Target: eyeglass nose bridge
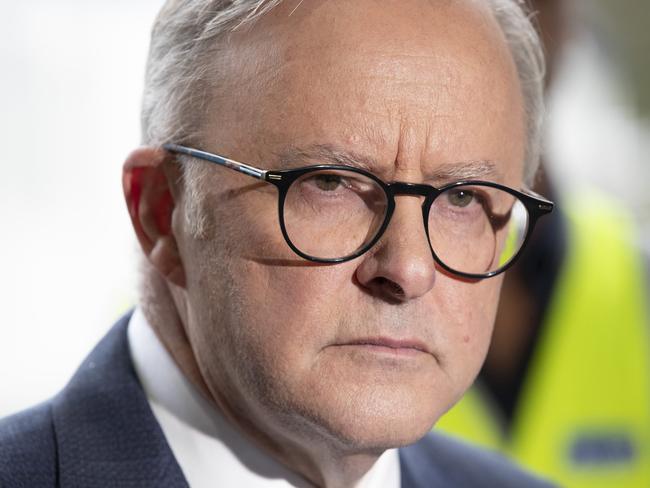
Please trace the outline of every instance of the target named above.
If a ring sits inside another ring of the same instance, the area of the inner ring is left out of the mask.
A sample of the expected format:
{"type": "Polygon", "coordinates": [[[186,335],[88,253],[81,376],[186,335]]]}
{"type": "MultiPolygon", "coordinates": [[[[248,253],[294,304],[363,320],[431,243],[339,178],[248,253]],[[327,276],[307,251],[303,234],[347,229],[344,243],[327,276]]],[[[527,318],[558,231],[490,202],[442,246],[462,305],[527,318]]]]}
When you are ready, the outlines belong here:
{"type": "Polygon", "coordinates": [[[440,193],[440,190],[430,185],[420,183],[398,182],[394,182],[386,184],[387,189],[391,197],[402,195],[410,195],[434,198],[440,193]]]}
{"type": "Polygon", "coordinates": [[[395,201],[394,197],[399,195],[420,196],[424,197],[422,204],[422,214],[425,232],[429,239],[428,218],[432,203],[442,191],[430,185],[420,183],[398,182],[392,182],[385,185],[387,193],[389,196],[389,207],[387,212],[385,225],[382,226],[384,231],[392,217],[395,207],[395,201]]]}
{"type": "Polygon", "coordinates": [[[394,197],[402,195],[413,196],[420,196],[424,197],[422,204],[422,216],[425,234],[428,242],[429,248],[435,261],[440,262],[436,254],[432,247],[430,239],[428,221],[431,206],[433,202],[441,192],[439,189],[427,184],[420,183],[398,182],[385,183],[385,188],[389,198],[388,206],[385,218],[382,226],[378,231],[377,235],[368,248],[372,247],[386,231],[389,224],[392,220],[396,205],[394,197]]]}
{"type": "Polygon", "coordinates": [[[432,203],[442,192],[441,190],[431,185],[420,183],[401,182],[399,181],[386,184],[386,191],[390,197],[389,212],[392,215],[395,205],[395,201],[394,197],[399,195],[420,196],[424,197],[422,204],[423,217],[426,232],[428,237],[429,231],[427,223],[428,217],[432,203]]]}

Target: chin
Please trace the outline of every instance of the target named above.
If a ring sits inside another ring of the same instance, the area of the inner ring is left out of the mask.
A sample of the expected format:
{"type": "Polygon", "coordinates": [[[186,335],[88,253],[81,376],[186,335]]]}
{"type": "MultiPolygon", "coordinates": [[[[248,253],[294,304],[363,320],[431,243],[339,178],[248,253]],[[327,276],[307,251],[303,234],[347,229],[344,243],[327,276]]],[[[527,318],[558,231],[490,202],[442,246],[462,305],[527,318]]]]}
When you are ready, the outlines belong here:
{"type": "Polygon", "coordinates": [[[337,385],[336,390],[320,395],[316,393],[310,397],[311,401],[301,406],[297,411],[302,418],[301,423],[311,431],[311,435],[316,435],[348,452],[377,452],[414,443],[427,434],[438,419],[450,406],[450,402],[440,401],[447,396],[432,390],[427,392],[397,385],[372,385],[349,387],[342,382],[337,385]]]}

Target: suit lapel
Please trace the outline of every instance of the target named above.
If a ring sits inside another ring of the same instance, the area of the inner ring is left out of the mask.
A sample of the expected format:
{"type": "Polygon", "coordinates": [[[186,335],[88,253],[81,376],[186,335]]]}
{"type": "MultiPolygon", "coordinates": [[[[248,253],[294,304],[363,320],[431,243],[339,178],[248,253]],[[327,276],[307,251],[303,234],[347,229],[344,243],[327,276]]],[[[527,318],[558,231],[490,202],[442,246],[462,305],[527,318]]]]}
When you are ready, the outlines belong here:
{"type": "Polygon", "coordinates": [[[441,487],[450,486],[447,479],[443,475],[438,468],[436,464],[436,457],[432,457],[430,451],[426,445],[429,440],[426,436],[424,440],[419,442],[399,449],[401,481],[401,488],[420,488],[441,487]]]}
{"type": "Polygon", "coordinates": [[[182,473],[149,406],[145,395],[138,381],[130,359],[126,331],[130,313],[120,320],[84,361],[68,385],[53,401],[53,417],[58,449],[60,487],[95,487],[118,486],[126,488],[162,487],[179,488],[188,486],[182,473]]]}

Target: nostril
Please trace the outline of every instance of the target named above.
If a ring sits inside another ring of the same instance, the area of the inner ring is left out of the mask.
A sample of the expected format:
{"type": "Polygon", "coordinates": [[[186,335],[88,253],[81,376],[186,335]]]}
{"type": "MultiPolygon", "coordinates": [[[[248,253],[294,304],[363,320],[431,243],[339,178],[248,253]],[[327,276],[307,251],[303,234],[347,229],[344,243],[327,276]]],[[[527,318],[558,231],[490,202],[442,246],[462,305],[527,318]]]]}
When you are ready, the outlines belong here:
{"type": "Polygon", "coordinates": [[[396,300],[400,301],[404,299],[406,294],[403,288],[397,283],[387,278],[383,277],[375,277],[372,283],[372,287],[377,293],[385,298],[396,300]]]}
{"type": "Polygon", "coordinates": [[[402,299],[405,295],[404,289],[398,284],[390,280],[386,280],[386,286],[390,288],[392,293],[397,296],[398,296],[402,299]]]}

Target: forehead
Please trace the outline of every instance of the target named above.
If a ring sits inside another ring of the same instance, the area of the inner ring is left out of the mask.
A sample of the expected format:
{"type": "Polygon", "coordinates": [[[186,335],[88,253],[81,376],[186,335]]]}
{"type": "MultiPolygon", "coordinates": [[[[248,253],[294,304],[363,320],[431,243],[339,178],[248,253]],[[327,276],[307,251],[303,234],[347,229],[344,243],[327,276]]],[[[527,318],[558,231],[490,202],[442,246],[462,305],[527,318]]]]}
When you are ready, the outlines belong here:
{"type": "Polygon", "coordinates": [[[283,145],[302,146],[327,144],[366,155],[378,165],[417,161],[427,165],[474,160],[519,161],[523,160],[524,122],[520,91],[513,62],[500,29],[482,2],[417,0],[381,1],[311,0],[307,2],[284,1],[250,31],[235,34],[230,38],[220,64],[225,75],[217,78],[215,104],[218,108],[209,119],[207,136],[213,148],[258,161],[262,155],[252,153],[256,149],[266,154],[282,150],[283,145]]]}

